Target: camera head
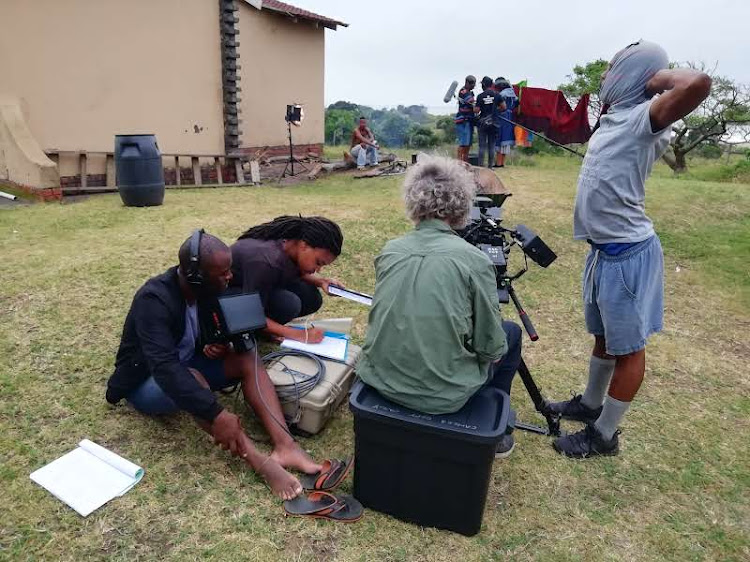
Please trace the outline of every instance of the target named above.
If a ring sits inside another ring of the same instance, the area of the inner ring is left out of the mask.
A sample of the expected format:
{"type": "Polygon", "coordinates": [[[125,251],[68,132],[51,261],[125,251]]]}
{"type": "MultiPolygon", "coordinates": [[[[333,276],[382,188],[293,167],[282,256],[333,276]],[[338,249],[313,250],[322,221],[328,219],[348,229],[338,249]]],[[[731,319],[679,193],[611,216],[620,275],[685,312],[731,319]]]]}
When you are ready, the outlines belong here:
{"type": "Polygon", "coordinates": [[[510,253],[514,245],[520,247],[526,256],[542,267],[547,267],[556,259],[556,255],[533,230],[524,225],[519,225],[512,229],[502,226],[502,206],[511,193],[501,194],[482,194],[475,197],[470,214],[470,222],[466,227],[458,232],[462,238],[479,249],[488,256],[495,269],[498,285],[498,292],[501,302],[507,302],[507,292],[511,282],[527,272],[527,262],[524,260],[524,266],[518,273],[511,275],[507,272],[510,253]]]}

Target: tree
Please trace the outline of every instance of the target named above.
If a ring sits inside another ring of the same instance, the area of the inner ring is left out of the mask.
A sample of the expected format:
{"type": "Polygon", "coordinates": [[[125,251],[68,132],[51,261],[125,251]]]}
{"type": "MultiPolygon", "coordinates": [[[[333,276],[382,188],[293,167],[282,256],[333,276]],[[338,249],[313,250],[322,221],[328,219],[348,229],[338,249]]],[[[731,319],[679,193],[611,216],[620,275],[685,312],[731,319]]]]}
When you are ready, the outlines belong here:
{"type": "Polygon", "coordinates": [[[420,124],[424,124],[428,122],[430,117],[425,106],[421,105],[411,105],[406,107],[402,106],[398,106],[398,111],[406,116],[411,120],[415,121],[420,124]]]}
{"type": "Polygon", "coordinates": [[[449,115],[438,116],[435,125],[436,129],[442,132],[443,137],[442,142],[447,143],[453,143],[455,139],[455,121],[453,116],[449,115]]]}
{"type": "Polygon", "coordinates": [[[713,82],[710,94],[694,112],[672,125],[673,136],[670,144],[671,150],[662,157],[674,172],[679,173],[687,171],[686,155],[700,146],[719,143],[734,144],[732,140],[741,137],[747,138],[750,124],[750,88],[746,85],[739,84],[726,77],[716,75],[715,69],[707,71],[703,64],[687,63],[685,66],[707,72],[711,77],[713,82]]]}
{"type": "Polygon", "coordinates": [[[578,100],[586,93],[590,94],[589,102],[589,106],[594,115],[598,116],[600,114],[602,105],[598,95],[600,87],[601,77],[604,72],[607,69],[609,62],[603,59],[599,59],[582,65],[576,65],[573,70],[573,73],[567,76],[568,81],[558,86],[558,88],[573,104],[577,104],[578,100]]]}
{"type": "Polygon", "coordinates": [[[357,109],[329,109],[325,113],[325,139],[327,143],[334,145],[348,142],[349,138],[358,122],[359,112],[357,109]]]}
{"type": "Polygon", "coordinates": [[[412,125],[407,134],[408,142],[406,143],[408,147],[419,148],[425,148],[432,147],[438,144],[439,139],[434,130],[431,129],[422,125],[412,125]]]}
{"type": "Polygon", "coordinates": [[[327,109],[330,110],[350,110],[355,112],[359,111],[359,106],[351,102],[341,100],[329,105],[327,109]]]}
{"type": "Polygon", "coordinates": [[[383,144],[387,146],[401,146],[405,143],[407,134],[411,123],[408,118],[396,111],[389,110],[383,118],[372,124],[373,131],[377,139],[383,144]]]}

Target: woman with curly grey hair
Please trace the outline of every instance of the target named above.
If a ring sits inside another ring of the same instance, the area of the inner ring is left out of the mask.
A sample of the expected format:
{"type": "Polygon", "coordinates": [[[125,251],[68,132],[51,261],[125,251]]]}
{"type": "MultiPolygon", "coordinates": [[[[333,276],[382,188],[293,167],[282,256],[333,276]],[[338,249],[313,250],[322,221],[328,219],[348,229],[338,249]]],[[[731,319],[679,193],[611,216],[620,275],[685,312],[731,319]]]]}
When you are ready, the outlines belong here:
{"type": "Polygon", "coordinates": [[[476,189],[473,175],[466,167],[449,158],[431,157],[424,157],[419,165],[412,167],[406,176],[403,188],[403,195],[408,217],[415,223],[430,219],[441,219],[454,229],[463,228],[466,224],[476,189]]]}
{"type": "MultiPolygon", "coordinates": [[[[404,182],[403,193],[407,215],[415,224],[415,229],[402,237],[388,242],[375,261],[376,285],[365,344],[357,371],[362,380],[392,401],[418,411],[435,414],[452,413],[461,409],[482,386],[489,384],[509,393],[513,377],[521,359],[520,329],[516,324],[502,321],[499,311],[494,268],[485,254],[462,239],[454,230],[466,226],[475,190],[473,175],[459,161],[436,157],[426,157],[409,171],[404,182]]],[[[497,456],[507,456],[514,447],[512,435],[505,435],[498,446],[497,456]]]]}

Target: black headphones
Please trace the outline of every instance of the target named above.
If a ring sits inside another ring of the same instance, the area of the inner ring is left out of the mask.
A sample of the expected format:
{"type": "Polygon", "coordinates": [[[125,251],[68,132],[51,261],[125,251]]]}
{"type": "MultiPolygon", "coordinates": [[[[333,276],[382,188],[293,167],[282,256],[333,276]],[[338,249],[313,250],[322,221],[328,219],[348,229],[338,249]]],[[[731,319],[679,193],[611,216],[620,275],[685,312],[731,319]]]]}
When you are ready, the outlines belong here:
{"type": "Polygon", "coordinates": [[[190,240],[190,252],[189,265],[185,274],[188,284],[198,287],[203,286],[204,280],[200,267],[200,245],[202,237],[205,231],[202,229],[196,229],[192,234],[190,240]]]}

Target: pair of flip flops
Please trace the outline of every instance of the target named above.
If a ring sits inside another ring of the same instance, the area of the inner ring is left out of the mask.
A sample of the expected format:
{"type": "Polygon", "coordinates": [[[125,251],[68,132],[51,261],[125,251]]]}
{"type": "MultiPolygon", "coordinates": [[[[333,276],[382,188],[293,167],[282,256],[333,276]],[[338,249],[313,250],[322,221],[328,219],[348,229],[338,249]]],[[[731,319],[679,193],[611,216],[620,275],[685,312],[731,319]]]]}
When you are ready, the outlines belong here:
{"type": "Polygon", "coordinates": [[[287,515],[321,518],[345,522],[353,522],[359,520],[363,513],[363,507],[355,498],[346,494],[333,495],[329,492],[339,486],[345,479],[351,470],[353,463],[352,459],[345,460],[331,459],[323,462],[321,470],[317,473],[300,477],[300,482],[305,490],[311,492],[306,496],[300,496],[284,502],[284,508],[287,515]]]}
{"type": "Polygon", "coordinates": [[[358,521],[362,517],[364,509],[360,502],[350,495],[346,494],[335,495],[324,491],[314,491],[306,496],[300,496],[284,502],[284,508],[287,515],[312,517],[350,523],[358,521]]]}

